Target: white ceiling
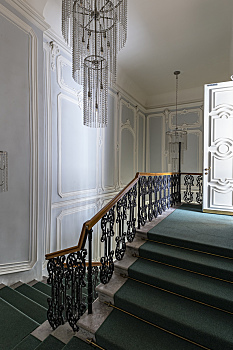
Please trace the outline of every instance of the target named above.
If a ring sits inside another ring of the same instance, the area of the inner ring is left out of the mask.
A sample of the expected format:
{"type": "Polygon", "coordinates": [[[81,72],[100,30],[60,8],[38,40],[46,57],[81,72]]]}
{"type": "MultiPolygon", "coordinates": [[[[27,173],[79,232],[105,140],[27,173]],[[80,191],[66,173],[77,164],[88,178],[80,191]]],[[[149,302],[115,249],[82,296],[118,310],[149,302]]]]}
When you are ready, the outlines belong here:
{"type": "MultiPolygon", "coordinates": [[[[156,105],[174,103],[175,78],[173,73],[176,69],[181,71],[179,82],[180,98],[184,100],[202,99],[203,84],[229,80],[233,72],[233,47],[232,43],[233,31],[233,0],[128,0],[128,37],[126,45],[118,56],[118,82],[127,92],[135,97],[145,106],[149,107],[156,105]]],[[[60,32],[60,16],[61,0],[43,0],[43,14],[46,20],[56,32],[60,32]]],[[[36,7],[39,0],[24,0],[36,7]]]]}

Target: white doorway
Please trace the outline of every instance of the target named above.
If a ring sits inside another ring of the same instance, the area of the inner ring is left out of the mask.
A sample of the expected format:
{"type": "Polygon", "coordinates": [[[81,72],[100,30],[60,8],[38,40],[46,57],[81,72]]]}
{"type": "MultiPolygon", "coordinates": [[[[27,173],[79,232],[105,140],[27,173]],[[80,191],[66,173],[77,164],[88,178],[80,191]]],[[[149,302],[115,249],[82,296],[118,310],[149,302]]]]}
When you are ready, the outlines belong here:
{"type": "Polygon", "coordinates": [[[233,215],[233,81],[220,83],[205,85],[205,98],[204,121],[204,153],[203,186],[203,211],[216,213],[233,215]]]}

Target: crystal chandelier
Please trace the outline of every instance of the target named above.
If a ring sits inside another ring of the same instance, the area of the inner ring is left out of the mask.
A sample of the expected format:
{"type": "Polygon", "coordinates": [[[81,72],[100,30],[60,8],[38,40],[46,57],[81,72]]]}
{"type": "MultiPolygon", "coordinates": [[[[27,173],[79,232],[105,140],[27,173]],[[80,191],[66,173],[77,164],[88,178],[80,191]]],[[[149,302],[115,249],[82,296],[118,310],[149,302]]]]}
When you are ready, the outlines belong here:
{"type": "Polygon", "coordinates": [[[72,48],[72,72],[73,78],[78,84],[83,85],[83,101],[84,125],[91,127],[103,127],[107,126],[107,106],[108,86],[112,86],[116,81],[117,54],[120,49],[124,47],[127,36],[127,0],[62,0],[62,33],[65,40],[72,48]]]}
{"type": "Polygon", "coordinates": [[[172,164],[172,171],[176,172],[180,171],[180,163],[183,163],[183,158],[184,150],[187,150],[187,131],[182,129],[178,129],[177,122],[177,116],[178,94],[178,77],[180,73],[180,71],[175,71],[174,74],[176,77],[176,126],[175,130],[169,131],[166,132],[166,152],[167,150],[169,155],[168,160],[168,164],[172,164]]]}

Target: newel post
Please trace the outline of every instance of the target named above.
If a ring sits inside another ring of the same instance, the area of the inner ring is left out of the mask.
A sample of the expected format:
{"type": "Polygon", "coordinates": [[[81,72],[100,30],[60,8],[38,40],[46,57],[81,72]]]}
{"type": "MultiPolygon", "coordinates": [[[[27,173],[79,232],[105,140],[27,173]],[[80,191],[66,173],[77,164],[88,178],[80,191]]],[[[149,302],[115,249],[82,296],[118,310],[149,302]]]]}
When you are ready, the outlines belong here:
{"type": "Polygon", "coordinates": [[[140,177],[138,180],[138,221],[137,219],[138,223],[138,229],[140,229],[141,218],[140,217],[140,208],[141,210],[140,205],[141,190],[140,181],[140,177]]]}
{"type": "Polygon", "coordinates": [[[93,296],[92,275],[92,235],[93,231],[91,228],[90,230],[86,229],[87,236],[88,240],[88,314],[92,314],[92,308],[93,296]]]}

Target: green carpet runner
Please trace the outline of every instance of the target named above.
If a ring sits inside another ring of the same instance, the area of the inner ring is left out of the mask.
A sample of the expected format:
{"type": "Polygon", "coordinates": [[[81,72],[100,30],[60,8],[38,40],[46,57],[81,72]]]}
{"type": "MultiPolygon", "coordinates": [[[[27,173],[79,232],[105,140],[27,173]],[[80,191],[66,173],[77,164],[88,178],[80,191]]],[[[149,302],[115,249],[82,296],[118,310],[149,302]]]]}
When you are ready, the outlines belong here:
{"type": "MultiPolygon", "coordinates": [[[[200,349],[211,350],[233,350],[233,217],[203,214],[197,206],[182,206],[151,230],[147,235],[147,240],[139,250],[139,259],[129,268],[127,281],[115,295],[114,304],[114,309],[96,333],[97,345],[106,350],[166,350],[196,350],[200,349]]],[[[0,289],[0,350],[79,350],[98,349],[74,336],[66,345],[51,334],[42,342],[30,334],[47,319],[47,299],[51,291],[51,287],[39,281],[31,287],[24,284],[14,290],[8,287],[0,289]]]]}
{"type": "Polygon", "coordinates": [[[51,286],[39,282],[32,286],[24,284],[21,285],[14,290],[9,287],[0,288],[0,350],[59,350],[63,349],[68,350],[72,350],[76,349],[81,350],[90,350],[94,347],[75,337],[73,337],[69,343],[65,344],[52,335],[49,336],[42,342],[34,336],[31,333],[43,323],[47,318],[47,299],[50,295],[51,286]]]}
{"type": "Polygon", "coordinates": [[[185,350],[192,349],[233,350],[233,282],[233,260],[218,257],[226,254],[229,259],[233,257],[232,245],[233,241],[233,217],[203,214],[197,206],[185,206],[177,210],[156,226],[147,234],[149,241],[143,244],[139,250],[139,259],[130,267],[128,272],[130,277],[115,295],[113,304],[124,312],[115,309],[99,329],[96,335],[97,343],[109,350],[136,350],[139,346],[145,350],[157,349],[162,350],[185,350]],[[224,242],[220,245],[220,238],[221,234],[224,242]],[[204,251],[211,254],[203,254],[204,251]]]}

